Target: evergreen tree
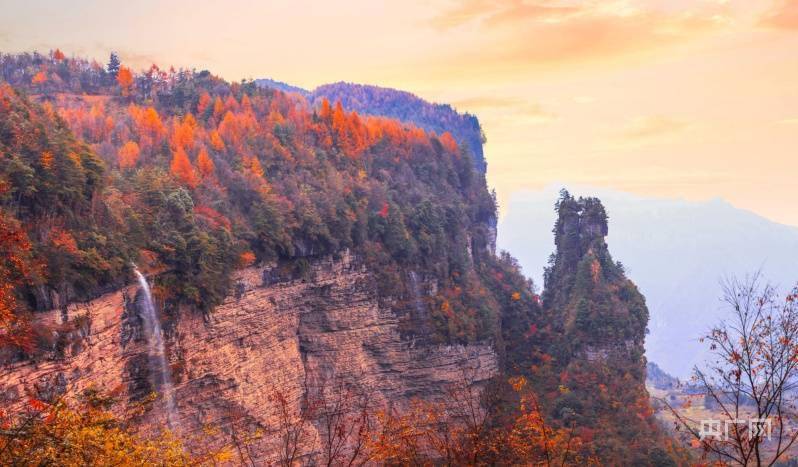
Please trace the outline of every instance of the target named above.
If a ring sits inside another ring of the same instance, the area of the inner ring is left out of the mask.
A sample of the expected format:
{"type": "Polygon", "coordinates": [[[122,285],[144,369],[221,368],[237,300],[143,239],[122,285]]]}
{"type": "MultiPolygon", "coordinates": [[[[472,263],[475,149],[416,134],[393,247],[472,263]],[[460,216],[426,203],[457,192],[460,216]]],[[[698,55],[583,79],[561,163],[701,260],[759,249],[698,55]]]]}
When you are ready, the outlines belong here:
{"type": "Polygon", "coordinates": [[[120,69],[121,62],[116,52],[111,52],[108,64],[107,65],[107,71],[111,77],[115,80],[120,69]]]}

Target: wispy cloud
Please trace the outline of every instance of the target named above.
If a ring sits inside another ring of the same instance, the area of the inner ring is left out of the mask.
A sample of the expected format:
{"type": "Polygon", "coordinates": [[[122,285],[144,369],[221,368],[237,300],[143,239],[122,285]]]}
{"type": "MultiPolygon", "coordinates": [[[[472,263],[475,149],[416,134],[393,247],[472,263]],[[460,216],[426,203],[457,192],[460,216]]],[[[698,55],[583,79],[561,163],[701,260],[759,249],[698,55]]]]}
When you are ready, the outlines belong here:
{"type": "MultiPolygon", "coordinates": [[[[484,37],[483,59],[495,66],[518,67],[598,60],[609,61],[621,56],[644,53],[692,39],[726,25],[730,9],[717,1],[700,1],[685,9],[670,9],[643,2],[589,0],[569,3],[547,0],[514,0],[496,1],[473,0],[454,6],[445,7],[430,20],[430,24],[439,31],[468,27],[477,28],[484,37]]],[[[471,52],[463,54],[473,60],[471,52]]]]}
{"type": "Polygon", "coordinates": [[[573,97],[573,101],[576,103],[581,104],[590,104],[596,101],[596,98],[589,96],[579,95],[581,96],[577,96],[573,97]]]}
{"type": "Polygon", "coordinates": [[[763,26],[780,29],[793,30],[798,31],[798,0],[778,0],[762,17],[760,22],[763,26]]]}
{"type": "Polygon", "coordinates": [[[476,96],[458,100],[453,103],[457,108],[475,109],[506,108],[518,105],[518,99],[492,96],[476,96]]]}
{"type": "Polygon", "coordinates": [[[536,103],[532,103],[519,107],[519,114],[525,123],[536,124],[548,123],[559,119],[558,115],[545,109],[540,105],[536,103]]]}
{"type": "Polygon", "coordinates": [[[504,120],[513,121],[517,123],[536,124],[547,123],[559,119],[556,114],[547,110],[540,104],[536,102],[529,102],[522,99],[515,99],[496,96],[476,96],[455,101],[455,108],[467,110],[478,113],[483,112],[489,112],[501,114],[504,120]]]}
{"type": "Polygon", "coordinates": [[[689,128],[690,123],[686,121],[662,115],[652,115],[654,116],[638,117],[633,119],[626,124],[622,129],[619,135],[621,138],[630,141],[640,141],[657,139],[679,133],[689,128]]]}
{"type": "Polygon", "coordinates": [[[549,22],[561,21],[571,15],[578,14],[582,8],[578,6],[561,6],[549,1],[532,1],[526,2],[519,0],[500,1],[472,0],[460,3],[453,7],[446,9],[431,19],[431,25],[443,30],[460,26],[469,22],[476,21],[488,26],[500,26],[507,23],[521,22],[529,20],[539,20],[549,22]]]}

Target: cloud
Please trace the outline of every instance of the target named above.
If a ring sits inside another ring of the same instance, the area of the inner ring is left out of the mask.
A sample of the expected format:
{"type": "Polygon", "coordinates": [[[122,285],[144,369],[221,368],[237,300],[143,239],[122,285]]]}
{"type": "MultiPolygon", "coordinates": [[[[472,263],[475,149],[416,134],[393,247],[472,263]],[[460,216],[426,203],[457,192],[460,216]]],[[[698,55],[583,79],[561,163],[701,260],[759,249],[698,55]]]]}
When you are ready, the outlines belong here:
{"type": "Polygon", "coordinates": [[[559,116],[546,110],[536,103],[533,103],[522,106],[519,110],[519,114],[524,122],[532,124],[537,124],[548,123],[559,119],[559,116]]]}
{"type": "Polygon", "coordinates": [[[596,101],[596,98],[595,98],[591,96],[579,95],[581,96],[574,96],[573,99],[574,102],[580,104],[590,104],[596,101]]]}
{"type": "Polygon", "coordinates": [[[620,133],[620,138],[630,141],[639,141],[655,139],[676,134],[686,130],[690,125],[688,122],[661,115],[653,115],[655,116],[639,117],[634,119],[627,123],[620,133]]]}
{"type": "Polygon", "coordinates": [[[526,2],[519,0],[500,1],[470,0],[461,3],[452,8],[446,9],[432,18],[431,23],[434,27],[443,30],[460,26],[473,21],[477,21],[489,26],[499,26],[506,23],[518,22],[531,19],[547,21],[558,21],[569,15],[576,14],[581,10],[579,6],[559,6],[554,2],[537,0],[526,2]]]}
{"type": "Polygon", "coordinates": [[[761,17],[760,24],[766,27],[789,30],[798,30],[798,0],[779,0],[761,17]]]}
{"type": "Polygon", "coordinates": [[[512,107],[518,105],[518,99],[507,98],[492,96],[475,96],[455,101],[453,105],[459,108],[477,109],[496,108],[503,108],[512,107]]]}
{"type": "Polygon", "coordinates": [[[439,31],[469,27],[476,28],[480,43],[463,52],[461,60],[474,60],[474,47],[480,47],[479,59],[491,67],[504,67],[516,70],[524,67],[611,60],[617,57],[647,53],[660,48],[684,42],[727,26],[730,8],[715,1],[693,2],[689,8],[669,8],[645,2],[587,0],[567,3],[548,0],[508,0],[492,2],[480,0],[472,0],[457,6],[443,9],[430,20],[430,24],[439,31]]]}
{"type": "Polygon", "coordinates": [[[559,118],[557,115],[543,108],[539,103],[526,101],[521,99],[517,99],[494,96],[475,96],[454,102],[454,106],[459,109],[466,109],[473,112],[499,112],[505,121],[519,123],[538,124],[551,122],[559,118]]]}

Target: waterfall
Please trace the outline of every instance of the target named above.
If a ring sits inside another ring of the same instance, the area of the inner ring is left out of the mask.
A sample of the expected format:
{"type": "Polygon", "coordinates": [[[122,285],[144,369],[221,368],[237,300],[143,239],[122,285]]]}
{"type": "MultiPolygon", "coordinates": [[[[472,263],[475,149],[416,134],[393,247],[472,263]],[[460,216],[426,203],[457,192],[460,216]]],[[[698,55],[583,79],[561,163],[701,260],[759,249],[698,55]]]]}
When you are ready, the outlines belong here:
{"type": "Polygon", "coordinates": [[[417,275],[414,271],[410,271],[409,275],[410,279],[411,288],[411,292],[413,296],[413,300],[414,308],[418,316],[424,316],[425,306],[421,294],[418,281],[417,275]]]}
{"type": "Polygon", "coordinates": [[[168,426],[174,428],[176,408],[170,371],[165,353],[163,333],[160,321],[153,302],[150,287],[144,275],[133,265],[134,270],[143,294],[143,301],[141,307],[151,362],[154,357],[156,365],[151,365],[151,371],[153,366],[158,366],[157,371],[161,374],[160,386],[165,404],[168,426]]]}

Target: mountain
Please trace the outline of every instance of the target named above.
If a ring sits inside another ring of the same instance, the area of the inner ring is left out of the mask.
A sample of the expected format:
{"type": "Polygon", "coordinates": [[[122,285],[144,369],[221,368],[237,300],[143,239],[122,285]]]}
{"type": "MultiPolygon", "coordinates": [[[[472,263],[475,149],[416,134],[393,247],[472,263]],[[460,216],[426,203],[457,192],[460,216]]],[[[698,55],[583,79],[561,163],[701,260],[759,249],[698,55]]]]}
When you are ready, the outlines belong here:
{"type": "Polygon", "coordinates": [[[333,103],[341,102],[344,108],[366,115],[382,116],[413,124],[426,130],[441,134],[449,131],[457,141],[464,145],[472,152],[478,169],[483,172],[486,170],[486,162],[483,151],[484,137],[478,119],[472,114],[460,114],[448,104],[436,104],[427,102],[408,92],[382,87],[341,82],[323,85],[311,91],[307,91],[269,79],[262,79],[254,81],[261,86],[278,89],[282,91],[303,93],[314,106],[319,107],[324,98],[333,103]]]}
{"type": "MultiPolygon", "coordinates": [[[[677,200],[649,199],[599,189],[579,189],[601,197],[610,219],[608,242],[613,249],[614,257],[622,262],[628,274],[640,287],[651,313],[650,333],[646,342],[646,356],[669,373],[682,378],[689,377],[693,366],[706,359],[708,349],[697,340],[721,317],[721,280],[730,275],[744,275],[761,269],[766,277],[784,289],[791,287],[798,278],[798,229],[772,222],[719,200],[698,203],[677,200]]],[[[539,279],[551,250],[551,241],[544,229],[555,219],[550,208],[558,197],[555,189],[545,191],[520,193],[511,199],[500,222],[498,245],[517,256],[526,274],[539,279]]]]}
{"type": "MultiPolygon", "coordinates": [[[[99,464],[144,453],[183,456],[186,462],[237,462],[245,464],[359,464],[367,460],[388,464],[516,465],[541,463],[555,455],[576,463],[593,457],[615,465],[632,455],[641,462],[659,461],[661,438],[649,425],[643,386],[642,345],[648,312],[636,288],[612,261],[604,239],[608,226],[599,200],[563,198],[558,206],[556,256],[542,301],[511,256],[495,252],[496,206],[482,170],[474,164],[464,141],[400,120],[363,114],[324,99],[317,107],[300,93],[288,93],[249,82],[229,83],[207,71],[150,69],[135,74],[113,56],[109,67],[55,53],[0,56],[0,258],[0,401],[0,438],[13,448],[0,450],[0,465],[18,462],[99,464]],[[113,453],[114,440],[124,441],[126,450],[113,453]]],[[[148,458],[169,466],[181,461],[148,458]]]]}
{"type": "Polygon", "coordinates": [[[646,369],[647,378],[646,379],[647,384],[656,389],[663,390],[670,390],[681,386],[681,383],[679,379],[672,376],[664,371],[654,362],[647,362],[646,369]]]}

